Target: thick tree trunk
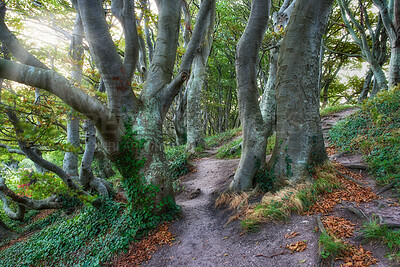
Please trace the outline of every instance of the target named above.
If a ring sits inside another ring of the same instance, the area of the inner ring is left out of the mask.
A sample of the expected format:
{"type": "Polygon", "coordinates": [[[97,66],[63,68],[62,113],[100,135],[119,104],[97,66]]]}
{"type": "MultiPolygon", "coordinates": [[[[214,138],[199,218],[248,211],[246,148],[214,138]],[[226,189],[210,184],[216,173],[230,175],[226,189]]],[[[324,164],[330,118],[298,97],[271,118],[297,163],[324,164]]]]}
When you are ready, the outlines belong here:
{"type": "Polygon", "coordinates": [[[253,0],[252,5],[251,12],[249,20],[245,30],[237,46],[236,65],[239,109],[242,125],[243,137],[242,152],[240,162],[235,174],[234,179],[228,188],[233,191],[248,190],[253,189],[253,179],[260,166],[265,162],[266,144],[267,139],[265,126],[259,106],[256,70],[260,46],[267,27],[270,4],[270,0],[253,0]]]}
{"type": "MultiPolygon", "coordinates": [[[[389,86],[394,86],[400,84],[400,44],[399,44],[391,48],[391,54],[389,70],[389,86]]],[[[400,43],[400,39],[399,42],[400,43]]]]}
{"type": "Polygon", "coordinates": [[[310,1],[306,0],[297,0],[285,34],[278,63],[277,85],[276,89],[277,99],[277,130],[276,145],[269,166],[274,171],[277,187],[289,181],[295,183],[307,180],[309,167],[323,163],[327,158],[320,124],[319,107],[319,99],[318,70],[321,40],[333,2],[333,0],[310,1]]]}
{"type": "Polygon", "coordinates": [[[172,180],[171,182],[168,166],[165,158],[162,128],[162,119],[160,109],[160,101],[156,99],[153,99],[140,111],[133,126],[132,130],[137,132],[137,136],[138,140],[145,140],[144,146],[140,152],[140,157],[146,160],[140,172],[144,173],[146,182],[157,185],[160,190],[156,197],[156,203],[160,203],[161,200],[169,196],[173,196],[172,180]]]}

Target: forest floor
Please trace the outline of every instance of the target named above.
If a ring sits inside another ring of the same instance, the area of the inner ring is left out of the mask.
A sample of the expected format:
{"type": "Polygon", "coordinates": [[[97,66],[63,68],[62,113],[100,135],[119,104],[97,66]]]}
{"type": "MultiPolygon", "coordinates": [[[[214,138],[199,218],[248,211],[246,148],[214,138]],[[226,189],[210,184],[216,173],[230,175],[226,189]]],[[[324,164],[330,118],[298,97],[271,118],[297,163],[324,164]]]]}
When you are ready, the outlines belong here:
{"type": "MultiPolygon", "coordinates": [[[[183,191],[176,198],[176,203],[182,207],[180,218],[162,227],[163,235],[168,237],[160,243],[167,243],[167,245],[150,248],[152,253],[141,259],[148,259],[139,266],[294,266],[317,266],[319,258],[319,243],[318,218],[332,216],[343,218],[354,227],[354,234],[345,240],[378,261],[374,266],[400,266],[384,257],[388,252],[383,244],[362,242],[359,231],[367,219],[356,215],[351,211],[353,206],[367,217],[371,218],[374,214],[380,216],[389,222],[400,222],[400,208],[395,199],[383,195],[391,195],[390,191],[384,192],[374,200],[360,204],[343,201],[335,206],[332,212],[319,215],[302,215],[294,214],[285,222],[271,222],[261,225],[257,232],[245,232],[241,226],[238,220],[226,224],[229,217],[236,212],[221,208],[216,208],[214,204],[219,193],[226,189],[233,177],[234,171],[238,164],[239,159],[223,160],[214,158],[215,150],[209,150],[207,156],[190,163],[194,166],[193,171],[182,178],[183,191]],[[295,244],[301,241],[305,243],[306,247],[303,251],[292,253],[285,245],[295,244]],[[367,251],[373,252],[371,256],[367,251]],[[362,243],[362,248],[358,247],[362,243]]],[[[374,180],[369,177],[366,171],[366,166],[362,161],[362,155],[336,154],[333,147],[329,152],[331,160],[335,160],[350,168],[345,172],[356,173],[364,184],[375,192],[379,190],[375,185],[374,180]]],[[[322,118],[323,131],[325,136],[329,129],[341,119],[355,112],[350,109],[322,118]]],[[[124,255],[120,255],[119,260],[115,262],[115,266],[132,266],[140,263],[134,260],[138,254],[138,247],[124,255]]],[[[341,266],[343,261],[338,260],[328,263],[332,266],[341,266]]],[[[346,266],[365,266],[361,265],[343,265],[346,266]]]]}

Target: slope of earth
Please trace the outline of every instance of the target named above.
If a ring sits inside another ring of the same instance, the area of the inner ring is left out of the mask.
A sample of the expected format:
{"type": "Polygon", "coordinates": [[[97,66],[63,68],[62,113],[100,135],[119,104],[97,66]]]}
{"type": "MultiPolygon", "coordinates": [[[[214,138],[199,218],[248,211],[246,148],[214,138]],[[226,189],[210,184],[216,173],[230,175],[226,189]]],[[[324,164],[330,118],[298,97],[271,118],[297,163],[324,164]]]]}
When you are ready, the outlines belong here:
{"type": "MultiPolygon", "coordinates": [[[[359,231],[368,219],[378,215],[390,222],[400,222],[400,208],[394,199],[381,197],[368,203],[356,204],[349,202],[342,201],[331,211],[321,215],[292,215],[287,222],[263,224],[257,232],[244,233],[238,220],[226,225],[229,217],[235,212],[213,207],[218,193],[224,190],[232,179],[239,160],[221,160],[213,158],[210,150],[210,156],[192,162],[196,170],[182,178],[183,192],[176,197],[177,203],[183,208],[180,218],[171,223],[170,228],[175,240],[170,244],[160,248],[152,255],[149,261],[145,262],[140,266],[310,266],[319,266],[319,243],[318,218],[321,217],[324,222],[332,215],[343,219],[350,224],[352,228],[345,241],[359,248],[361,241],[359,231]],[[299,252],[293,252],[286,248],[286,244],[301,248],[299,252]],[[359,211],[367,218],[361,218],[353,213],[354,209],[359,211]]],[[[336,154],[334,148],[327,148],[332,160],[338,159],[347,160],[354,169],[345,171],[351,176],[363,176],[361,183],[377,192],[374,182],[360,166],[365,166],[360,155],[345,155],[336,154]]],[[[370,244],[363,242],[361,251],[371,251],[370,257],[377,260],[373,266],[397,266],[399,265],[388,261],[384,254],[388,252],[382,244],[374,243],[370,244]]],[[[325,134],[340,119],[352,114],[355,110],[346,110],[322,119],[322,126],[325,134]]],[[[343,261],[334,261],[328,264],[332,266],[369,266],[356,262],[356,258],[351,264],[343,265],[343,261]]]]}

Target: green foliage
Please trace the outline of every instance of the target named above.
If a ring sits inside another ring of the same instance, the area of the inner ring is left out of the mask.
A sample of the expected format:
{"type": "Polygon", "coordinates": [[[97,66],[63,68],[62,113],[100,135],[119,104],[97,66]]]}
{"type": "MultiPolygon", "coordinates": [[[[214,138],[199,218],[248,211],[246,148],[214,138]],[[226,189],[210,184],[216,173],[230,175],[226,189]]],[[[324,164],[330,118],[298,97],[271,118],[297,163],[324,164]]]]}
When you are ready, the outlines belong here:
{"type": "Polygon", "coordinates": [[[223,144],[229,141],[236,136],[240,135],[241,133],[241,128],[235,128],[237,129],[232,129],[222,133],[216,134],[218,135],[210,136],[206,137],[205,140],[207,144],[207,146],[211,147],[215,147],[223,144]]]}
{"type": "Polygon", "coordinates": [[[339,256],[341,253],[349,249],[349,246],[342,241],[341,239],[337,238],[334,237],[326,233],[321,233],[319,240],[319,244],[324,248],[321,252],[321,256],[326,259],[326,258],[339,256]]]}
{"type": "Polygon", "coordinates": [[[183,175],[187,174],[189,170],[189,156],[190,156],[188,152],[186,152],[185,145],[181,145],[183,146],[167,147],[165,150],[166,157],[172,177],[173,181],[177,179],[183,175]]]}
{"type": "MultiPolygon", "coordinates": [[[[240,158],[242,149],[242,146],[237,146],[242,142],[243,138],[241,137],[236,139],[234,135],[233,140],[232,140],[228,142],[220,148],[218,149],[217,153],[216,158],[223,159],[225,159],[240,158]]],[[[266,152],[267,155],[271,154],[274,148],[275,144],[276,135],[275,134],[271,136],[270,136],[267,143],[266,152]]]]}
{"type": "Polygon", "coordinates": [[[361,231],[364,237],[368,240],[378,240],[384,243],[389,249],[391,254],[387,254],[391,259],[393,256],[398,259],[400,259],[400,230],[394,231],[390,229],[384,225],[378,223],[378,220],[370,220],[369,222],[365,223],[361,231]]]}
{"type": "MultiPolygon", "coordinates": [[[[55,223],[50,219],[42,226],[46,226],[52,222],[54,223],[37,233],[26,241],[18,243],[0,252],[0,266],[7,266],[96,266],[111,260],[115,253],[127,248],[129,244],[163,221],[173,219],[179,209],[170,197],[156,203],[156,198],[159,188],[155,185],[147,183],[139,172],[146,159],[139,159],[140,151],[143,147],[144,141],[138,140],[135,132],[126,124],[126,135],[121,138],[120,149],[121,153],[118,159],[118,166],[123,178],[122,183],[125,188],[128,204],[117,203],[107,199],[98,199],[95,207],[91,205],[84,206],[79,214],[72,218],[59,220],[55,223]],[[161,214],[162,209],[170,212],[161,214]]],[[[63,208],[70,209],[66,202],[63,208]]],[[[59,216],[49,218],[60,218],[59,216]]]]}
{"type": "Polygon", "coordinates": [[[348,104],[344,104],[342,105],[328,106],[320,110],[320,116],[322,117],[327,116],[331,114],[336,113],[349,108],[353,108],[355,106],[353,105],[348,104]]]}
{"type": "Polygon", "coordinates": [[[358,152],[363,152],[372,172],[376,175],[378,181],[382,184],[393,183],[399,188],[400,186],[400,108],[400,88],[397,87],[385,92],[379,93],[374,99],[364,102],[360,111],[345,120],[338,123],[330,132],[330,141],[345,151],[358,152]]]}
{"type": "Polygon", "coordinates": [[[242,138],[238,138],[238,139],[233,140],[224,145],[220,148],[219,148],[217,153],[216,158],[222,159],[226,159],[239,158],[241,154],[241,145],[238,145],[242,142],[242,138]]]}

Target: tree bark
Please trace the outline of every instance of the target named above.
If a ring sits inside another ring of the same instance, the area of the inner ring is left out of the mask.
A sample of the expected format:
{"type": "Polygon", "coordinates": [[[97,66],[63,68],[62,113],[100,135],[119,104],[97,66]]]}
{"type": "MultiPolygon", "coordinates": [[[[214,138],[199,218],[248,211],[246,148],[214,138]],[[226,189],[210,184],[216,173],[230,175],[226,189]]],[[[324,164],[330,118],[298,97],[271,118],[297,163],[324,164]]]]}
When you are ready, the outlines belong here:
{"type": "Polygon", "coordinates": [[[293,183],[301,182],[309,179],[308,168],[323,163],[327,158],[320,124],[319,107],[319,88],[318,81],[320,48],[322,35],[323,35],[333,2],[333,0],[322,0],[317,2],[306,0],[297,0],[284,37],[278,62],[277,83],[276,91],[277,97],[277,130],[276,145],[271,159],[268,164],[275,174],[275,186],[280,186],[289,181],[293,183]]]}
{"type": "Polygon", "coordinates": [[[366,76],[365,74],[365,79],[363,85],[363,87],[358,99],[358,103],[362,103],[365,99],[367,99],[368,94],[370,91],[371,83],[373,75],[373,73],[371,69],[370,68],[367,72],[366,76]]]}
{"type": "MultiPolygon", "coordinates": [[[[81,19],[79,13],[77,13],[72,36],[70,47],[70,54],[72,61],[72,65],[71,78],[73,83],[80,85],[83,76],[82,75],[83,58],[84,54],[83,45],[83,28],[81,19]]],[[[72,109],[68,115],[67,130],[67,142],[71,144],[75,149],[78,149],[80,145],[79,129],[80,123],[79,118],[75,112],[72,109]]],[[[64,156],[63,165],[63,169],[68,175],[78,181],[79,172],[78,174],[78,151],[73,152],[66,152],[64,156]]]]}
{"type": "Polygon", "coordinates": [[[211,10],[207,18],[207,29],[205,37],[199,50],[198,50],[193,62],[192,70],[190,78],[188,82],[187,91],[187,139],[186,150],[190,153],[194,153],[196,147],[200,147],[205,148],[206,144],[202,125],[202,117],[201,98],[203,86],[206,76],[206,68],[208,59],[211,49],[213,38],[215,15],[215,1],[211,10]]]}
{"type": "Polygon", "coordinates": [[[258,54],[262,40],[266,30],[269,16],[270,0],[254,0],[252,3],[250,17],[244,32],[237,46],[236,65],[239,109],[243,132],[243,148],[239,165],[229,189],[233,191],[249,190],[253,188],[253,179],[256,173],[265,160],[266,142],[267,138],[266,131],[258,101],[257,74],[256,68],[258,60],[258,54]]]}
{"type": "Polygon", "coordinates": [[[373,0],[374,4],[378,7],[382,20],[390,41],[391,49],[391,56],[389,70],[389,86],[394,86],[400,83],[400,1],[398,0],[385,1],[381,0],[373,0]]]}

